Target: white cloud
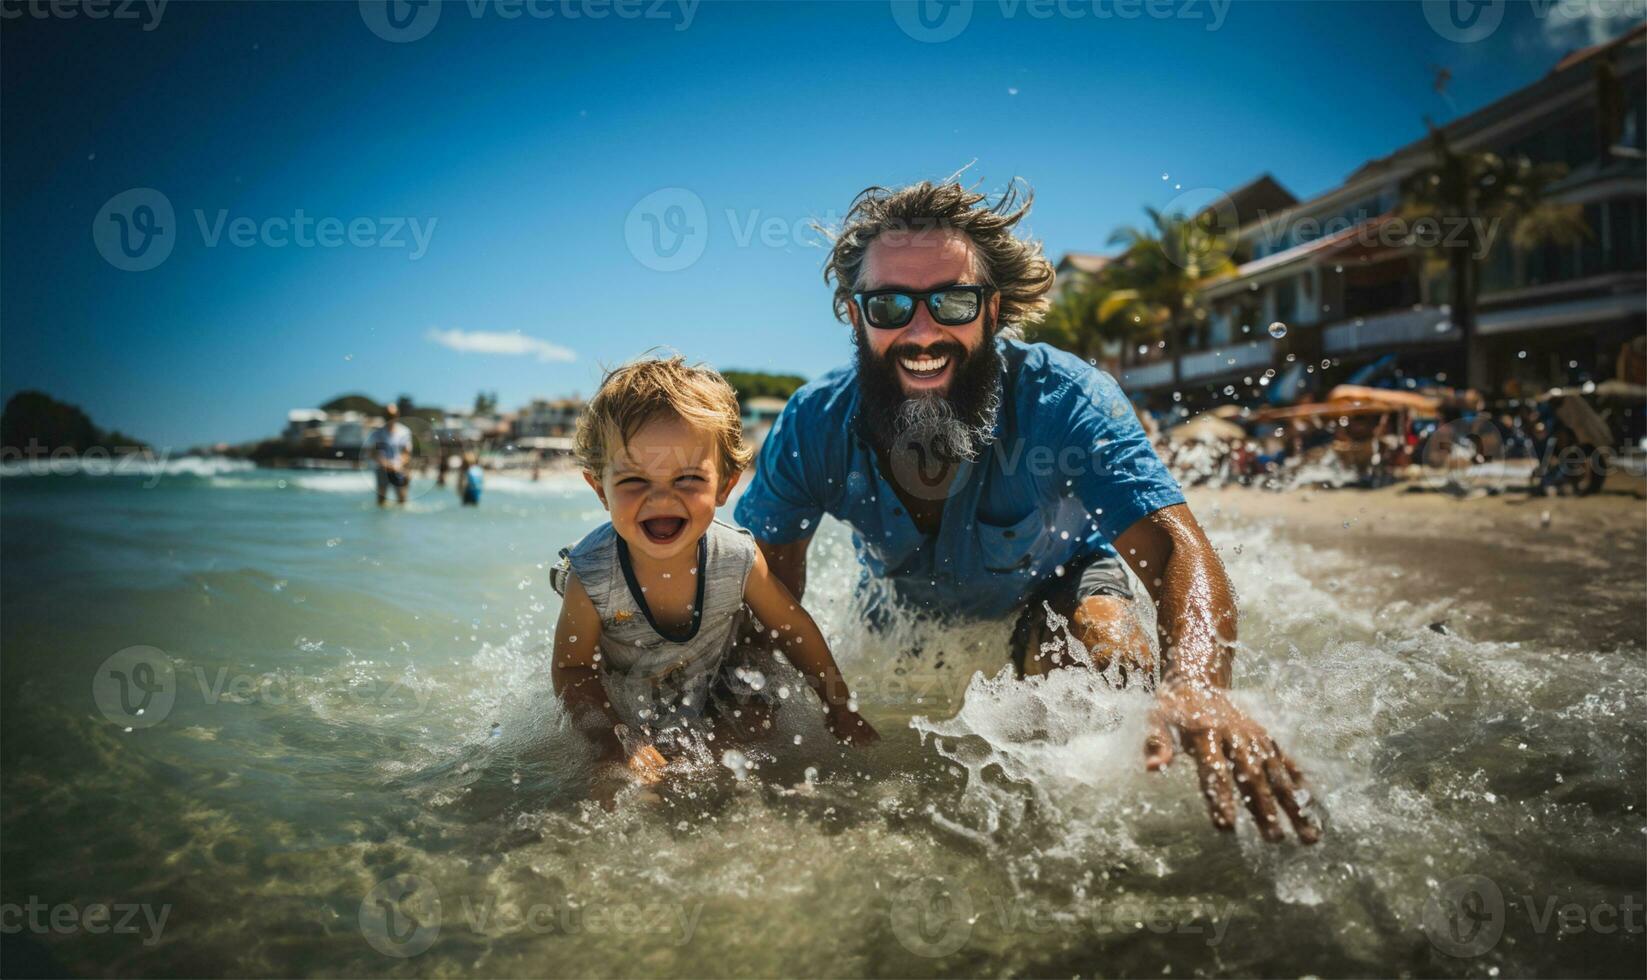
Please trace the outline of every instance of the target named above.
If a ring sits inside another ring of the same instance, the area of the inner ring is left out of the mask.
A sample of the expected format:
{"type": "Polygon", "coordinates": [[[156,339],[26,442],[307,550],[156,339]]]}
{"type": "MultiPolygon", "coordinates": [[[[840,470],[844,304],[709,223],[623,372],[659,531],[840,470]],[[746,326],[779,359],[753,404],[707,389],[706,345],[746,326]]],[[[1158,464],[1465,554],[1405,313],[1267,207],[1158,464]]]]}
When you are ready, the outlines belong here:
{"type": "Polygon", "coordinates": [[[510,333],[485,331],[442,330],[431,328],[426,335],[428,340],[461,353],[478,353],[511,356],[535,356],[539,362],[569,362],[577,360],[573,351],[542,339],[515,332],[510,333]]]}

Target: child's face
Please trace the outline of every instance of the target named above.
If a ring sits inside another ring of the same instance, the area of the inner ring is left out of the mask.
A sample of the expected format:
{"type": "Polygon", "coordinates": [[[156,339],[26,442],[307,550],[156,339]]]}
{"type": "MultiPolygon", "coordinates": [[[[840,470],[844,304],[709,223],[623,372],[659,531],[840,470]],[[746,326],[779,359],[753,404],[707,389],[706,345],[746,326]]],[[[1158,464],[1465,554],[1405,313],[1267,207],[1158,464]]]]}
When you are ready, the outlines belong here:
{"type": "Polygon", "coordinates": [[[693,428],[677,417],[665,416],[646,422],[625,445],[613,453],[599,479],[586,470],[584,475],[609,512],[614,528],[631,549],[655,560],[667,560],[695,547],[714,517],[715,511],[728,497],[736,474],[719,474],[720,455],[712,436],[693,428]]]}

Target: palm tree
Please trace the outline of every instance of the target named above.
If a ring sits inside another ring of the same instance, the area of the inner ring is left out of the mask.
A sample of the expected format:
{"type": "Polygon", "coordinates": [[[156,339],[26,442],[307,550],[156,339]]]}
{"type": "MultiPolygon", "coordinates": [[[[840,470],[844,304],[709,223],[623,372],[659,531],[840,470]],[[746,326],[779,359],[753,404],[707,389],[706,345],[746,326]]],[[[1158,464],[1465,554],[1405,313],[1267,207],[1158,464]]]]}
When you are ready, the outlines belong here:
{"type": "Polygon", "coordinates": [[[1481,230],[1488,225],[1509,233],[1509,241],[1519,254],[1543,244],[1572,244],[1591,235],[1578,205],[1552,203],[1545,195],[1547,187],[1567,173],[1563,164],[1534,164],[1525,156],[1505,158],[1488,151],[1455,151],[1439,128],[1430,127],[1433,162],[1405,178],[1402,189],[1402,216],[1410,221],[1422,219],[1437,222],[1441,232],[1430,247],[1432,260],[1447,267],[1452,322],[1459,328],[1465,350],[1465,385],[1480,391],[1486,382],[1485,354],[1476,327],[1482,264],[1485,257],[1481,230]]]}
{"type": "Polygon", "coordinates": [[[1034,341],[1043,341],[1089,359],[1097,358],[1108,344],[1130,342],[1147,330],[1123,312],[1112,308],[1100,314],[1114,289],[1104,272],[1100,272],[1064,288],[1043,317],[1025,328],[1027,339],[1034,341]]]}
{"type": "Polygon", "coordinates": [[[1197,291],[1205,282],[1233,273],[1232,246],[1222,225],[1223,214],[1210,208],[1192,216],[1145,209],[1151,223],[1148,228],[1126,227],[1113,233],[1109,244],[1125,246],[1119,258],[1106,269],[1112,289],[1099,305],[1098,316],[1102,321],[1117,314],[1146,329],[1162,331],[1173,365],[1172,377],[1175,388],[1181,383],[1182,330],[1187,317],[1197,311],[1197,291]]]}

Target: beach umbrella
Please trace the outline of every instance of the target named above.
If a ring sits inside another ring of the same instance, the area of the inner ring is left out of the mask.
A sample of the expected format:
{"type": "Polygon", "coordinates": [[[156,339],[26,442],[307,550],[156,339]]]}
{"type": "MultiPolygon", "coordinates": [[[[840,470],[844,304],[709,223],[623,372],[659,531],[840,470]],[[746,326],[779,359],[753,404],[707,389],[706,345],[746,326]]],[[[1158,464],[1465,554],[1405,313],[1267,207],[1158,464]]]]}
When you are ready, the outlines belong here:
{"type": "Polygon", "coordinates": [[[1245,440],[1248,434],[1242,427],[1232,422],[1209,413],[1204,413],[1168,430],[1167,437],[1172,443],[1179,444],[1194,442],[1222,442],[1230,440],[1245,440]]]}

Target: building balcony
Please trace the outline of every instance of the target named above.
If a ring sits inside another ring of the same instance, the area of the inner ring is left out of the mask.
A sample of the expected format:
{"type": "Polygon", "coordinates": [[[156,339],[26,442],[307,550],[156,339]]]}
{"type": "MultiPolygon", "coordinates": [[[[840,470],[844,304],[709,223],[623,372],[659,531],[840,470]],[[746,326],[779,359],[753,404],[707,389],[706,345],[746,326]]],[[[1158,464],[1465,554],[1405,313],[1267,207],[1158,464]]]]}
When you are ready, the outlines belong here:
{"type": "Polygon", "coordinates": [[[1323,351],[1333,356],[1372,349],[1377,350],[1421,344],[1455,342],[1460,336],[1458,329],[1449,322],[1447,313],[1437,306],[1420,306],[1346,321],[1327,326],[1323,332],[1323,351]]]}
{"type": "Polygon", "coordinates": [[[1143,390],[1170,384],[1172,380],[1172,364],[1169,359],[1146,364],[1123,368],[1120,373],[1120,382],[1124,390],[1143,390]]]}
{"type": "Polygon", "coordinates": [[[1246,341],[1234,345],[1186,354],[1182,358],[1181,377],[1186,382],[1195,381],[1215,376],[1252,370],[1262,370],[1271,366],[1274,357],[1272,341],[1266,339],[1246,341]]]}

